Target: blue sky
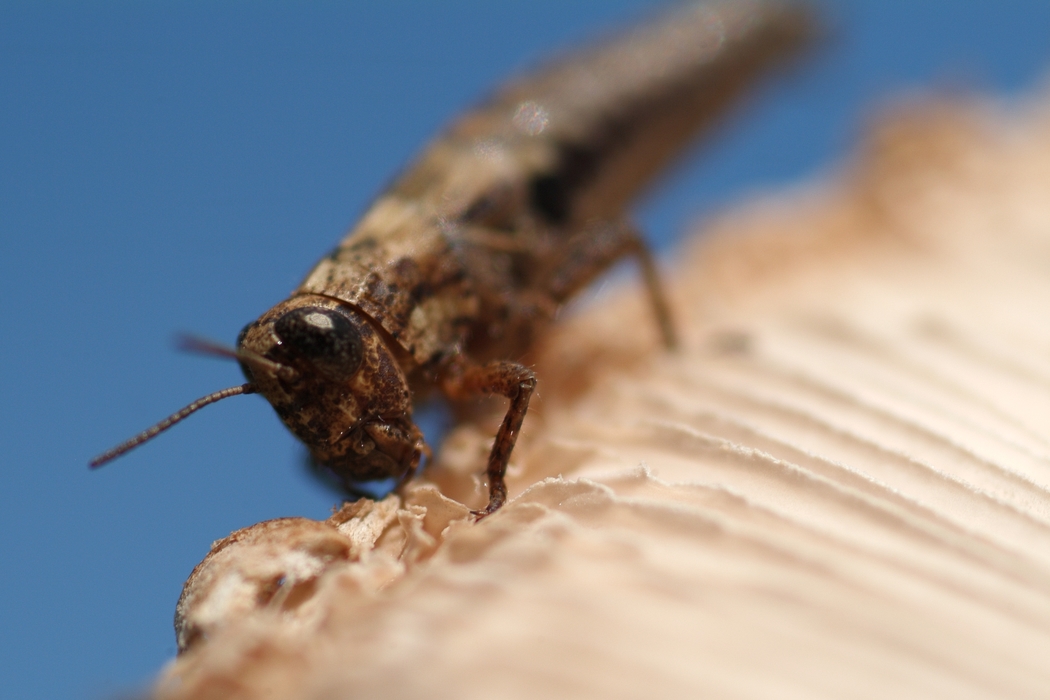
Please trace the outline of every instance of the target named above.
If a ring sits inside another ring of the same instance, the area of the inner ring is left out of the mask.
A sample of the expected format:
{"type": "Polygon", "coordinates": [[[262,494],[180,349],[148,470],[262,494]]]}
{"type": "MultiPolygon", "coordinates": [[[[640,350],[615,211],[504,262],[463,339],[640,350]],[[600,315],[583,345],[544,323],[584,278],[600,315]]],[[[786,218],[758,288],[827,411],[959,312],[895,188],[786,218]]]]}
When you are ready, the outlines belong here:
{"type": "MultiPolygon", "coordinates": [[[[441,125],[510,72],[653,6],[640,0],[530,0],[356,3],[230,2],[3,2],[0,7],[0,310],[5,342],[0,343],[0,430],[6,450],[0,494],[0,559],[7,570],[0,584],[0,673],[7,698],[108,697],[140,688],[176,650],[170,619],[183,581],[214,540],[253,522],[286,515],[325,517],[335,499],[300,470],[301,450],[259,397],[235,398],[210,408],[146,447],[92,474],[86,460],[202,394],[242,381],[234,364],[177,353],[171,339],[180,330],[231,343],[242,326],[288,294],[319,256],[332,247],[371,199],[441,125]]],[[[1039,86],[1050,63],[1050,4],[1042,0],[874,0],[825,4],[834,38],[792,77],[770,87],[724,125],[637,213],[650,237],[666,255],[683,226],[753,192],[819,174],[847,154],[874,110],[891,96],[922,89],[1013,94],[1039,86]]]]}

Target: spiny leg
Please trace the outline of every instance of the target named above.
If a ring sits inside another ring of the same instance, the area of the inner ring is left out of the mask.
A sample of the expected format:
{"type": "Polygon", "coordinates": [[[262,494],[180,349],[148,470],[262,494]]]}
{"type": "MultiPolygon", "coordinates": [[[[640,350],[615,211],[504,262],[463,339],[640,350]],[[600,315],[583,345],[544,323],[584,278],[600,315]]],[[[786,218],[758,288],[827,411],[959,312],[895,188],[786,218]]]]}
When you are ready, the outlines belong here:
{"type": "Polygon", "coordinates": [[[670,349],[677,347],[677,339],[670,311],[652,255],[636,227],[629,222],[623,220],[615,222],[604,222],[592,225],[570,238],[561,260],[555,264],[554,272],[547,287],[556,303],[563,303],[623,257],[634,256],[638,261],[664,344],[670,349]]]}
{"type": "Polygon", "coordinates": [[[475,365],[462,360],[450,366],[441,379],[442,390],[449,398],[456,399],[468,398],[480,394],[497,394],[509,399],[510,405],[496,436],[488,461],[486,472],[489,482],[489,504],[482,510],[472,512],[478,520],[500,509],[506,499],[506,487],[504,479],[511,452],[516,442],[532,394],[536,385],[536,377],[531,370],[517,363],[506,361],[498,361],[483,365],[475,365]]]}

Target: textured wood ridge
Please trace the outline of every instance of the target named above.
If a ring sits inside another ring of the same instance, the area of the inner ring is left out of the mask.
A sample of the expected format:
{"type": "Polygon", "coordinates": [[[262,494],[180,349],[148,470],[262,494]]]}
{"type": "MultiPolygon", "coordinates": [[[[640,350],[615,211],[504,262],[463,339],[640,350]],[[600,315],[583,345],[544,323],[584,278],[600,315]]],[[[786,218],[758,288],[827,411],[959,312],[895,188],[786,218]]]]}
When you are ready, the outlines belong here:
{"type": "MultiPolygon", "coordinates": [[[[509,473],[510,504],[477,526],[458,519],[485,499],[477,479],[493,428],[483,420],[452,433],[430,480],[376,506],[367,502],[323,525],[350,543],[336,556],[327,548],[294,603],[251,592],[242,606],[209,595],[217,583],[202,583],[180,612],[208,633],[166,671],[157,690],[161,698],[536,697],[1047,697],[1050,687],[1050,180],[1050,111],[1033,105],[1008,115],[983,105],[941,104],[905,110],[882,122],[855,163],[819,186],[750,204],[712,224],[678,261],[669,283],[686,346],[674,356],[661,351],[642,296],[634,288],[592,304],[561,324],[535,359],[541,387],[509,473]]],[[[231,568],[197,572],[197,581],[222,581],[231,568]]],[[[252,552],[245,550],[236,575],[248,582],[252,552]]],[[[301,544],[278,540],[268,545],[300,556],[301,544]]],[[[223,557],[238,560],[234,542],[223,557]]]]}

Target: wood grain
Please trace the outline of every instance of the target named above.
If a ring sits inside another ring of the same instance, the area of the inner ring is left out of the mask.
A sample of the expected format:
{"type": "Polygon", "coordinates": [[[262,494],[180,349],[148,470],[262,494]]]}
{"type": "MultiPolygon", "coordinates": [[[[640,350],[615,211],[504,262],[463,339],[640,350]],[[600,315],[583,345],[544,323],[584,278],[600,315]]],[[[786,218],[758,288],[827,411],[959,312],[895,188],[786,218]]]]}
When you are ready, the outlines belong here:
{"type": "Polygon", "coordinates": [[[1003,107],[973,100],[904,106],[882,119],[856,158],[823,181],[748,203],[705,226],[681,255],[668,280],[685,347],[674,355],[661,351],[643,298],[633,286],[585,304],[563,322],[534,358],[539,394],[508,473],[509,504],[476,526],[461,518],[486,498],[477,480],[499,412],[451,434],[429,479],[381,507],[385,519],[338,517],[328,524],[354,542],[354,555],[331,562],[296,607],[270,605],[211,621],[208,636],[167,668],[155,691],[161,698],[500,697],[1046,698],[1050,675],[1050,235],[1050,110],[1043,102],[1003,107]]]}

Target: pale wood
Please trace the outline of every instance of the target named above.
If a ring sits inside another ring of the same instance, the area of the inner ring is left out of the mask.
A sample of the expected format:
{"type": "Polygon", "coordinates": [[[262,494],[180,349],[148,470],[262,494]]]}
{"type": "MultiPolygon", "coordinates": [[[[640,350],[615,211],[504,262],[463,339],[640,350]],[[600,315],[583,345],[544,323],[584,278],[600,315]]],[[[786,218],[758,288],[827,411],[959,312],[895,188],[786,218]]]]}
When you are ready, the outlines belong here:
{"type": "MultiPolygon", "coordinates": [[[[166,670],[157,691],[162,698],[485,697],[1030,698],[1050,696],[1050,110],[1041,104],[1001,107],[974,102],[915,105],[884,119],[854,162],[810,186],[753,201],[707,225],[676,262],[668,282],[685,346],[675,355],[661,350],[645,298],[635,287],[592,302],[561,323],[535,358],[540,394],[512,460],[509,505],[477,526],[460,519],[486,499],[478,480],[494,428],[490,421],[461,427],[451,435],[428,482],[410,487],[405,508],[395,499],[338,517],[330,526],[350,543],[336,554],[307,552],[324,572],[297,601],[242,606],[188,605],[185,616],[206,609],[210,635],[166,670]]],[[[281,558],[230,549],[233,569],[200,573],[201,582],[235,575],[250,593],[281,558]]],[[[270,542],[295,560],[299,543],[270,542]]],[[[201,583],[202,601],[217,590],[201,583]]]]}

